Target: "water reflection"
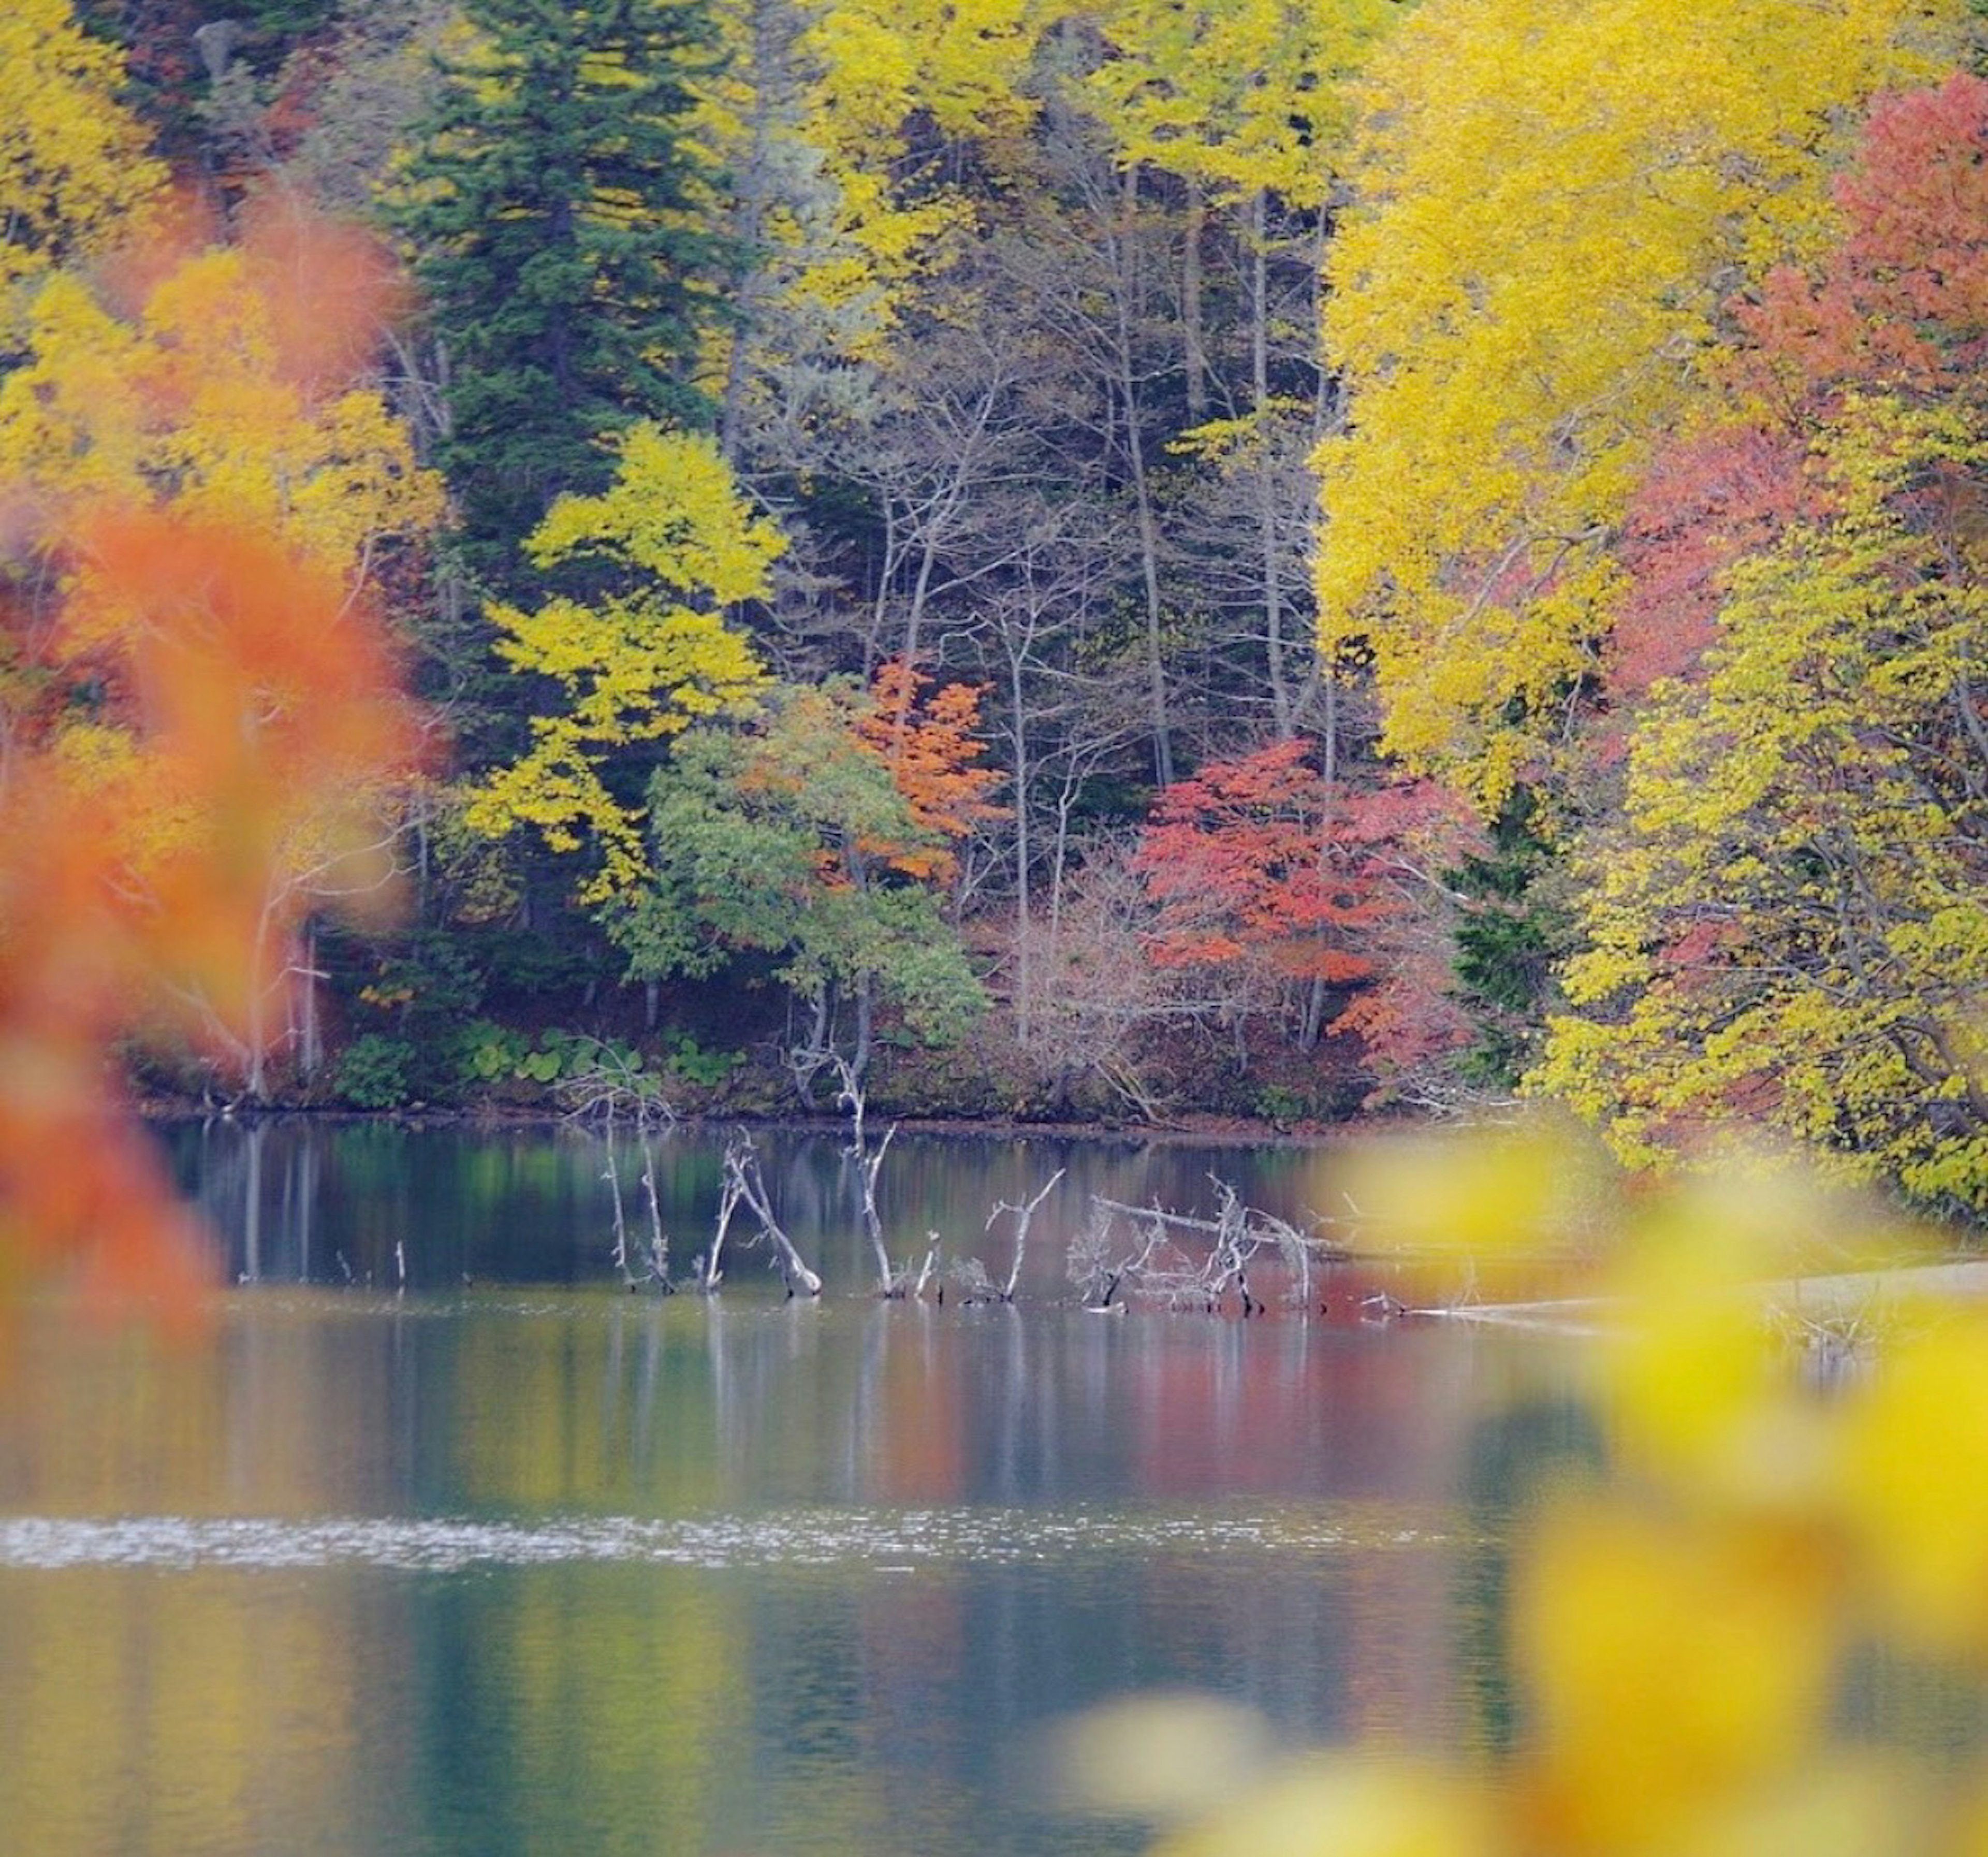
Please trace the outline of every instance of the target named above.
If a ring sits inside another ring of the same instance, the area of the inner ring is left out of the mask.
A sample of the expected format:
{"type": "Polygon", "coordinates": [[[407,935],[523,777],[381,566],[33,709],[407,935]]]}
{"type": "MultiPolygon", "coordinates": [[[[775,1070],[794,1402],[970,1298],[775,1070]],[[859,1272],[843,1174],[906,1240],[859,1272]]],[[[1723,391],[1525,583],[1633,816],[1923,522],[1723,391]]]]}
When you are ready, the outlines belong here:
{"type": "MultiPolygon", "coordinates": [[[[404,1131],[351,1129],[348,1141],[215,1148],[211,1200],[260,1194],[257,1230],[235,1226],[243,1276],[210,1351],[172,1355],[132,1335],[30,1329],[0,1436],[0,1818],[19,1849],[244,1852],[1105,1852],[1138,1849],[1134,1830],[1056,1819],[1027,1787],[1013,1757],[1044,1721],[1131,1690],[1191,1686],[1251,1704],[1294,1742],[1374,1733],[1456,1747],[1481,1734],[1490,1622],[1461,1631],[1454,1585],[1505,1524],[1493,1504],[1452,1500],[1451,1469],[1489,1388],[1531,1376],[1539,1345],[1472,1333],[1018,1308],[626,1296],[606,1269],[597,1182],[573,1149],[504,1137],[429,1155],[404,1131]],[[401,1243],[431,1290],[324,1287],[328,1259],[377,1262],[401,1243]]],[[[1016,1191],[1040,1158],[1002,1144],[948,1192],[955,1210],[1016,1191]]],[[[798,1147],[783,1165],[832,1181],[833,1155],[798,1147]]],[[[905,1225],[933,1217],[937,1176],[905,1225]]],[[[844,1284],[863,1280],[852,1231],[844,1284]]]]}
{"type": "MultiPolygon", "coordinates": [[[[242,1279],[432,1289],[471,1281],[576,1284],[610,1280],[614,1205],[607,1137],[571,1125],[478,1128],[286,1118],[243,1123],[221,1118],[170,1126],[162,1134],[181,1179],[228,1242],[228,1274],[242,1279]]],[[[990,1138],[902,1131],[894,1140],[880,1179],[879,1206],[893,1257],[921,1258],[935,1233],[947,1258],[982,1255],[1006,1277],[1009,1226],[987,1226],[996,1204],[1026,1199],[1063,1169],[1035,1223],[1026,1286],[1040,1294],[1063,1291],[1063,1239],[1081,1226],[1093,1195],[1183,1210],[1213,1209],[1212,1175],[1233,1184],[1248,1203],[1302,1224],[1337,1204],[1330,1152],[1297,1146],[1259,1148],[1168,1141],[1075,1141],[1052,1137],[990,1138]]],[[[860,1232],[860,1186],[838,1131],[764,1130],[756,1137],[775,1210],[833,1290],[867,1288],[873,1274],[860,1232]]],[[[722,1135],[683,1127],[642,1141],[626,1131],[612,1138],[627,1216],[646,1234],[647,1206],[636,1182],[652,1163],[661,1214],[679,1274],[710,1240],[722,1184],[722,1135]]],[[[727,1246],[729,1275],[766,1274],[768,1260],[737,1258],[727,1246]]]]}

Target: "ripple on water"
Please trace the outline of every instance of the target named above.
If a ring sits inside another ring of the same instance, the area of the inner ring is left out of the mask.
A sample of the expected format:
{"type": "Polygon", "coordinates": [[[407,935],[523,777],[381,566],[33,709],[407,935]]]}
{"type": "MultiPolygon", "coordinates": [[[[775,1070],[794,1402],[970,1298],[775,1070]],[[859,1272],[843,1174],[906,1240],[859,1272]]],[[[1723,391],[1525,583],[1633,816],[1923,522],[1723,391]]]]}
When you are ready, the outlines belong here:
{"type": "Polygon", "coordinates": [[[846,1566],[897,1572],[954,1563],[1023,1564],[1063,1560],[1077,1554],[1266,1553],[1286,1557],[1442,1544],[1449,1536],[1396,1517],[1333,1520],[1285,1514],[1232,1517],[1044,1514],[1020,1510],[956,1509],[874,1514],[809,1510],[763,1516],[666,1520],[607,1516],[527,1523],[441,1518],[198,1518],[168,1516],[101,1519],[34,1517],[0,1519],[0,1569],[55,1570],[86,1568],[296,1569],[347,1565],[419,1571],[584,1562],[622,1562],[710,1568],[846,1566]]]}

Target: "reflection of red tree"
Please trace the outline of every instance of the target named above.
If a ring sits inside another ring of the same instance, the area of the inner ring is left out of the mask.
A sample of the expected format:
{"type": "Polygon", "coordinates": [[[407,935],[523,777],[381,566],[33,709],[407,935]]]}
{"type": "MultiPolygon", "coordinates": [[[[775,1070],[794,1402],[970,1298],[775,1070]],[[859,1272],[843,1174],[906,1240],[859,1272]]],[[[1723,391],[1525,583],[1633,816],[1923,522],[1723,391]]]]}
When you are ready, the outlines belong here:
{"type": "Polygon", "coordinates": [[[871,1483],[873,1499],[891,1504],[958,1501],[965,1491],[965,1400],[961,1379],[962,1352],[956,1332],[935,1335],[924,1309],[885,1311],[887,1316],[904,1316],[918,1325],[916,1334],[901,1334],[894,1322],[884,1369],[884,1392],[881,1436],[874,1451],[871,1483]]]}
{"type": "Polygon", "coordinates": [[[1167,1328],[1133,1370],[1138,1381],[1138,1483],[1155,1495],[1215,1499],[1256,1493],[1277,1497],[1328,1489],[1335,1500],[1431,1498],[1440,1490],[1452,1441],[1430,1422],[1430,1372],[1458,1351],[1447,1338],[1406,1329],[1351,1332],[1297,1319],[1251,1322],[1197,1317],[1150,1318],[1167,1328]]]}

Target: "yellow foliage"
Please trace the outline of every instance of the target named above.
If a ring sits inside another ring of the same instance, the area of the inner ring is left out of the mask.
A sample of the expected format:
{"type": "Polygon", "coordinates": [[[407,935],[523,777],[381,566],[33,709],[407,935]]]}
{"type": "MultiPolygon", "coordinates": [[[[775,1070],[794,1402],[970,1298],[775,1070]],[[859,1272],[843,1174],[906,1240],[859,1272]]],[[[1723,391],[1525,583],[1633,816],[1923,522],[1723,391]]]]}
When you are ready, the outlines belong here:
{"type": "Polygon", "coordinates": [[[0,93],[7,101],[0,118],[0,290],[71,257],[95,255],[131,233],[130,216],[164,185],[165,167],[150,155],[146,133],[117,99],[124,77],[122,55],[77,26],[69,0],[12,0],[0,12],[0,93]]]}
{"type": "Polygon", "coordinates": [[[36,290],[26,316],[25,360],[0,381],[0,481],[33,483],[38,494],[108,504],[167,499],[183,512],[261,524],[356,587],[380,543],[431,528],[443,511],[439,479],[416,466],[408,433],[374,389],[326,391],[289,365],[272,306],[248,253],[234,248],[198,252],[167,269],[127,316],[73,273],[53,274],[36,290]]]}
{"type": "Polygon", "coordinates": [[[1743,1798],[1802,1757],[1826,1717],[1838,1647],[1829,1558],[1804,1536],[1743,1528],[1707,1531],[1606,1500],[1581,1500],[1551,1511],[1539,1525],[1513,1597],[1513,1652],[1529,1676],[1536,1754],[1527,1809],[1548,1845],[1577,1851],[1692,1849],[1699,1824],[1735,1796],[1743,1798]]]}
{"type": "Polygon", "coordinates": [[[1086,98],[1112,130],[1124,161],[1151,164],[1200,181],[1215,198],[1234,201],[1267,190],[1293,206],[1315,208],[1324,204],[1336,179],[1330,146],[1344,126],[1344,79],[1401,14],[1388,0],[1215,0],[1184,6],[1176,0],[1106,0],[1097,18],[1111,55],[1084,82],[1086,98]]]}
{"type": "MultiPolygon", "coordinates": [[[[758,259],[752,289],[789,321],[788,338],[844,361],[881,361],[918,280],[948,264],[955,238],[976,223],[977,208],[925,146],[934,130],[950,144],[975,146],[983,157],[1016,141],[1038,107],[1025,81],[1039,37],[1056,10],[1040,0],[800,0],[797,33],[773,0],[730,0],[718,15],[727,55],[722,66],[699,82],[692,134],[735,190],[729,208],[758,259]]],[[[726,358],[718,353],[706,365],[722,377],[726,358]]]]}
{"type": "Polygon", "coordinates": [[[1276,1777],[1222,1817],[1162,1841],[1155,1857],[1486,1857],[1499,1848],[1483,1802],[1447,1774],[1406,1761],[1368,1762],[1342,1759],[1308,1763],[1276,1777]]]}
{"type": "Polygon", "coordinates": [[[581,891],[582,901],[600,903],[632,891],[650,872],[641,809],[617,801],[601,776],[605,759],[616,750],[664,739],[698,719],[739,708],[767,681],[750,644],[709,607],[763,597],[769,569],[786,545],[776,526],[749,512],[710,440],[644,425],[625,435],[615,481],[603,495],[560,497],[526,543],[526,554],[542,569],[593,557],[633,577],[634,590],[584,603],[556,597],[532,613],[499,604],[489,611],[501,635],[497,651],[518,670],[553,678],[564,694],[560,709],[532,718],[532,742],[522,758],[494,773],[471,794],[465,817],[472,829],[499,837],[522,823],[536,826],[553,850],[573,852],[591,843],[598,864],[581,891]]]}
{"type": "Polygon", "coordinates": [[[1325,347],[1351,391],[1352,422],[1317,452],[1327,525],[1317,577],[1325,643],[1371,642],[1388,748],[1417,766],[1454,769],[1494,807],[1515,778],[1549,752],[1557,708],[1603,634],[1616,581],[1604,546],[1655,438],[1692,400],[1718,310],[1739,279],[1815,245],[1831,222],[1827,172],[1851,105],[1930,68],[1913,33],[1957,22],[1961,7],[1909,0],[1429,0],[1374,57],[1351,177],[1361,203],[1341,228],[1330,260],[1325,347]]]}
{"type": "Polygon", "coordinates": [[[1843,1426],[1839,1468],[1848,1517],[1870,1580],[1872,1599],[1885,1621],[1909,1641],[1935,1656],[1962,1652],[1988,1659],[1988,1321],[1976,1313],[1946,1317],[1922,1311],[1922,1328],[1904,1338],[1843,1426]]]}
{"type": "Polygon", "coordinates": [[[1894,1179],[1922,1198],[1988,1206],[1988,1108],[1980,1086],[1988,1049],[1979,1003],[1988,984],[1988,922],[1973,831],[1968,729],[1974,668],[1988,646],[1988,587],[1912,519],[1906,487],[1946,469],[1978,469],[1984,452],[1963,411],[1851,398],[1817,443],[1817,480],[1831,491],[1834,515],[1790,526],[1772,547],[1733,569],[1718,641],[1698,678],[1658,688],[1631,740],[1623,824],[1588,847],[1581,914],[1586,946],[1564,969],[1570,1012],[1556,1019],[1536,1082],[1601,1126],[1622,1157],[1640,1164],[1705,1150],[1728,1123],[1749,1120],[1812,1146],[1820,1165],[1851,1177],[1894,1179]]]}

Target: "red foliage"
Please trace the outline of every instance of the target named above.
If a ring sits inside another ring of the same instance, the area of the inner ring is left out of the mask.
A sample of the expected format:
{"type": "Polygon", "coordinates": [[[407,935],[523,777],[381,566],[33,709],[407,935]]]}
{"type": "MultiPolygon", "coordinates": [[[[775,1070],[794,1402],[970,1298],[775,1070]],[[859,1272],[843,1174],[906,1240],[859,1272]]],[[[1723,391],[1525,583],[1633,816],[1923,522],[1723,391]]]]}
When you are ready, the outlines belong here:
{"type": "Polygon", "coordinates": [[[1281,976],[1344,983],[1370,980],[1379,970],[1388,932],[1412,908],[1420,840],[1455,815],[1447,795],[1427,781],[1357,793],[1327,780],[1307,763],[1307,744],[1293,739],[1231,760],[1212,763],[1161,793],[1134,862],[1159,914],[1152,958],[1164,966],[1262,965],[1281,976]]]}
{"type": "Polygon", "coordinates": [[[1939,88],[1886,98],[1872,110],[1858,167],[1838,184],[1838,195],[1850,229],[1819,279],[1786,269],[1770,277],[1760,303],[1742,313],[1763,356],[1811,389],[1835,381],[1882,381],[1928,389],[1958,381],[1988,360],[1988,81],[1958,73],[1939,88]]]}
{"type": "MultiPolygon", "coordinates": [[[[1814,487],[1802,470],[1803,450],[1790,432],[1726,425],[1663,453],[1643,483],[1630,511],[1621,558],[1633,578],[1630,590],[1619,607],[1609,648],[1607,673],[1611,698],[1617,705],[1634,705],[1656,681],[1686,674],[1716,635],[1723,572],[1734,560],[1770,539],[1789,522],[1814,510],[1814,487]]],[[[1604,748],[1619,753],[1611,732],[1604,748]]]]}
{"type": "MultiPolygon", "coordinates": [[[[1608,671],[1618,727],[1601,730],[1598,746],[1604,759],[1621,753],[1621,723],[1658,678],[1688,675],[1714,636],[1726,570],[1794,522],[1827,516],[1827,486],[1812,467],[1815,441],[1850,389],[1863,387],[1934,397],[1969,385],[1988,363],[1988,82],[1959,74],[1939,87],[1887,98],[1873,110],[1857,167],[1838,186],[1848,232],[1814,275],[1786,267],[1770,276],[1757,301],[1734,309],[1750,342],[1728,364],[1735,404],[1777,408],[1771,423],[1741,414],[1671,446],[1652,469],[1632,508],[1621,556],[1633,584],[1618,610],[1608,671]]],[[[1976,486],[1949,473],[1914,488],[1918,520],[1948,530],[1982,520],[1976,486]]]]}

